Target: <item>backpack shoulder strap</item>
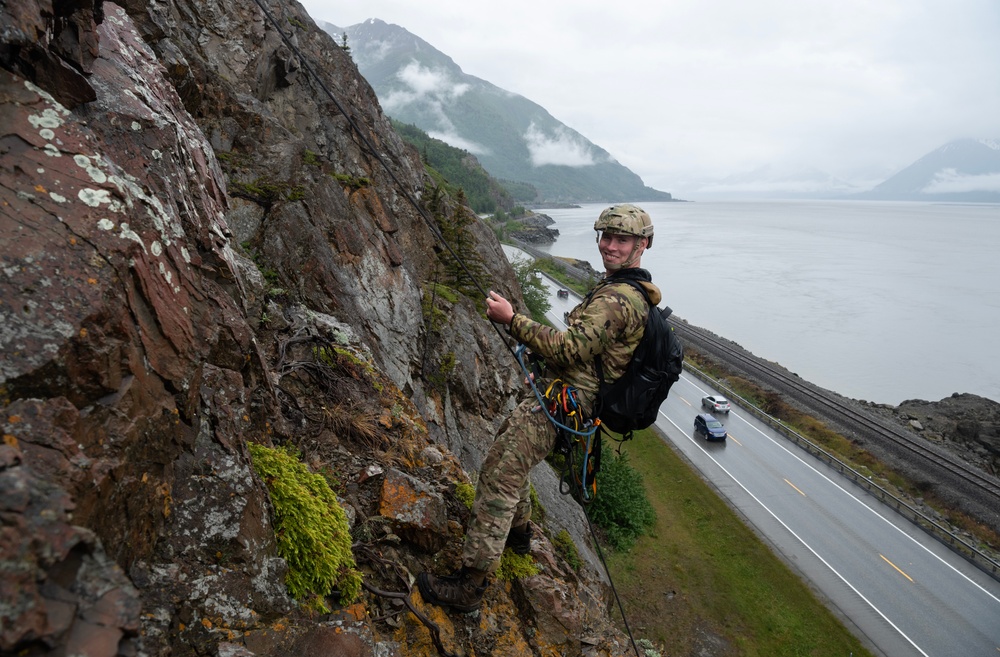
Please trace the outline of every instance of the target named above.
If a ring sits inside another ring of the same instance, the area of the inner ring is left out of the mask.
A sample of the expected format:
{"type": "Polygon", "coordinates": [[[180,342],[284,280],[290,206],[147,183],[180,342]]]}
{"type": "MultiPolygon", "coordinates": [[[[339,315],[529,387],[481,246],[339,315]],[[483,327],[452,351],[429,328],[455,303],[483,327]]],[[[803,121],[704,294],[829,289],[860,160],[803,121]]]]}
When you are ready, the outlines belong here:
{"type": "MultiPolygon", "coordinates": [[[[648,306],[648,312],[652,312],[655,307],[650,299],[648,291],[638,281],[627,278],[623,278],[607,283],[607,285],[622,284],[626,284],[640,291],[648,306]]],[[[599,353],[595,358],[595,368],[598,376],[599,386],[604,386],[605,381],[602,358],[599,353]]]]}

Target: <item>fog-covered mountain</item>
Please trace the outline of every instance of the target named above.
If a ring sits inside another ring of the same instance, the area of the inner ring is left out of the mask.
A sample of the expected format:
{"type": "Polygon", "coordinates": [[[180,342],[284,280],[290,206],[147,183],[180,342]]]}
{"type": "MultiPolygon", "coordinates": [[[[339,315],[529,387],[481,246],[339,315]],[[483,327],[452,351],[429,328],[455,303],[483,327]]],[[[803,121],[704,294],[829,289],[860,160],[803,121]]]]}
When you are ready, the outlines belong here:
{"type": "Polygon", "coordinates": [[[853,198],[881,200],[974,202],[1000,202],[1000,140],[982,139],[961,139],[949,143],[929,153],[867,192],[856,194],[853,198]]]}
{"type": "Polygon", "coordinates": [[[571,202],[656,201],[672,200],[670,194],[647,187],[640,177],[616,161],[609,153],[550,115],[544,108],[525,98],[465,73],[451,58],[403,28],[374,18],[346,29],[327,23],[320,24],[340,44],[346,32],[347,44],[360,72],[373,87],[385,112],[396,120],[418,126],[431,136],[473,153],[490,174],[497,179],[530,183],[539,191],[539,200],[571,202]]]}
{"type": "Polygon", "coordinates": [[[767,198],[856,199],[900,201],[1000,202],[1000,140],[968,138],[949,142],[895,173],[859,172],[847,179],[837,177],[817,168],[785,168],[769,165],[716,180],[677,181],[696,198],[767,198]]]}

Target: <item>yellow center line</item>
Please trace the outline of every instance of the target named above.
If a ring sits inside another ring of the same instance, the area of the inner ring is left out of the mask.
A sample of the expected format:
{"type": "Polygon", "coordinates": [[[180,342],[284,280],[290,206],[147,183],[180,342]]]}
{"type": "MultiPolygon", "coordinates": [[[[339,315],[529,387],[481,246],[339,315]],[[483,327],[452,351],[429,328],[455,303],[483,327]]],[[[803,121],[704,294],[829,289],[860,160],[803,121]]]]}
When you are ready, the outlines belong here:
{"type": "Polygon", "coordinates": [[[784,479],[785,482],[795,490],[803,496],[806,496],[806,494],[793,484],[787,479],[784,479]]]}
{"type": "Polygon", "coordinates": [[[902,570],[893,563],[883,555],[880,554],[880,557],[887,563],[891,566],[898,572],[905,577],[910,581],[913,582],[914,580],[902,570]]]}
{"type": "Polygon", "coordinates": [[[741,446],[742,446],[742,443],[735,438],[732,434],[727,432],[728,438],[728,439],[733,441],[737,444],[741,446]]]}
{"type": "Polygon", "coordinates": [[[690,407],[693,405],[681,395],[681,400],[690,407]]]}

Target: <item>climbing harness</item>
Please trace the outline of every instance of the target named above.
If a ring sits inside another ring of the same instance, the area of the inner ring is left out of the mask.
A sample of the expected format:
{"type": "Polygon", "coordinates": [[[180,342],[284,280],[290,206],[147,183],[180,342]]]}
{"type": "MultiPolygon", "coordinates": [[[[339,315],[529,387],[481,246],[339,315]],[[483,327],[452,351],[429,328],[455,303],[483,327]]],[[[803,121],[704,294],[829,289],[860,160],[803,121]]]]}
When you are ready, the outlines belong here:
{"type": "Polygon", "coordinates": [[[556,439],[553,451],[564,456],[564,465],[560,474],[560,492],[571,496],[584,506],[591,504],[596,496],[596,475],[600,467],[601,442],[600,437],[600,421],[588,418],[579,400],[576,388],[566,384],[557,378],[550,382],[543,393],[536,384],[538,371],[536,361],[532,362],[533,373],[525,362],[526,346],[520,343],[514,353],[539,403],[537,412],[543,412],[555,429],[556,439]]]}

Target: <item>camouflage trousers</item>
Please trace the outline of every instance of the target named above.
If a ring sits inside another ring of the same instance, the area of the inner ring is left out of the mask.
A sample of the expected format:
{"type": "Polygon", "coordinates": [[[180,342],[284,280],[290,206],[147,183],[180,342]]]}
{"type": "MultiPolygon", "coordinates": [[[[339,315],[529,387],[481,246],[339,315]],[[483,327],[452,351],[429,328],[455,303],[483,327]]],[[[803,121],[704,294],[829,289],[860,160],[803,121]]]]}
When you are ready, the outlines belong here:
{"type": "Polygon", "coordinates": [[[531,469],[545,458],[554,446],[555,430],[543,411],[531,412],[539,404],[533,396],[522,401],[504,421],[481,467],[463,551],[463,565],[490,573],[494,572],[498,566],[510,527],[525,524],[531,517],[529,474],[531,469]]]}
{"type": "Polygon", "coordinates": [[[481,467],[469,524],[463,550],[463,565],[492,574],[497,569],[510,527],[526,524],[531,516],[529,472],[532,468],[543,460],[554,447],[556,434],[553,426],[543,411],[532,412],[538,405],[537,398],[530,396],[519,404],[504,422],[481,467]]]}

